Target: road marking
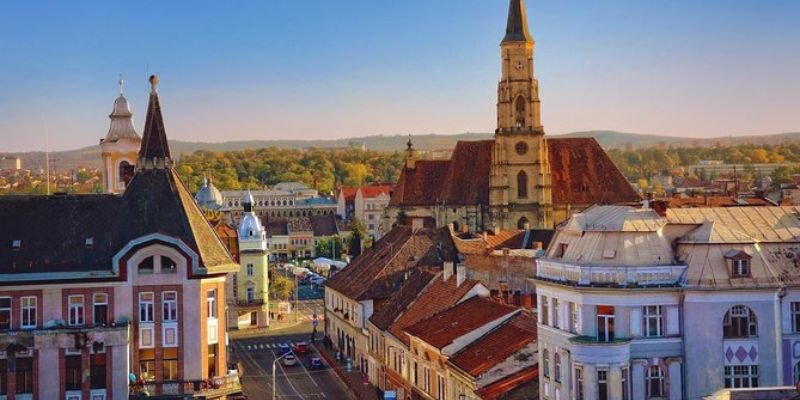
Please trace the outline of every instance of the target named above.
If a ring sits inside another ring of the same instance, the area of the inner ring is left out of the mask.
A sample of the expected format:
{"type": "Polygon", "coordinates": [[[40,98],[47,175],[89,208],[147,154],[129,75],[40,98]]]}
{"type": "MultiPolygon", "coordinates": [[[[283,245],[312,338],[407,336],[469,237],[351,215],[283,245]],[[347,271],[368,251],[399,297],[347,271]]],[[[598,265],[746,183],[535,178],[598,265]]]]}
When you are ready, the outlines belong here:
{"type": "MultiPolygon", "coordinates": [[[[279,361],[278,360],[277,364],[281,371],[284,377],[284,378],[291,388],[296,394],[296,395],[302,399],[306,399],[305,398],[295,387],[287,375],[285,370],[283,366],[283,362],[279,361]]],[[[272,352],[274,357],[277,357],[277,355],[274,351],[270,351],[272,352]]],[[[300,363],[300,360],[297,360],[298,363],[300,363]]],[[[280,396],[283,397],[285,396],[280,396]]]]}

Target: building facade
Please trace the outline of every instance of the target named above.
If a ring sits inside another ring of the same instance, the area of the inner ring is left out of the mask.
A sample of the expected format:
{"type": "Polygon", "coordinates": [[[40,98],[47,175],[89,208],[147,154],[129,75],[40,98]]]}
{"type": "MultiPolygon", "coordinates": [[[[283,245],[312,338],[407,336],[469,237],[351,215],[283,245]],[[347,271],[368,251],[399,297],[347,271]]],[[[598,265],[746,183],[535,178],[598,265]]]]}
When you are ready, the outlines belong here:
{"type": "Polygon", "coordinates": [[[524,0],[510,0],[506,33],[501,43],[501,78],[498,84],[497,111],[497,128],[493,140],[458,142],[449,160],[419,160],[410,140],[406,153],[406,162],[391,197],[385,221],[385,229],[395,224],[410,224],[444,226],[452,223],[458,231],[462,225],[472,230],[498,229],[551,228],[574,213],[594,204],[618,204],[637,205],[641,199],[596,141],[591,138],[546,138],[541,124],[538,80],[534,73],[534,41],[528,31],[524,0]]]}
{"type": "Polygon", "coordinates": [[[137,167],[124,194],[33,196],[5,196],[0,199],[0,220],[12,222],[0,231],[0,330],[0,398],[11,400],[41,399],[96,400],[136,398],[146,396],[221,398],[240,391],[237,375],[228,371],[225,329],[225,276],[238,268],[173,169],[156,89],[157,78],[151,77],[152,87],[142,145],[136,157],[137,167]]]}
{"type": "Polygon", "coordinates": [[[119,83],[120,89],[119,95],[115,101],[112,112],[109,116],[110,124],[106,137],[100,140],[102,164],[103,190],[107,193],[122,193],[133,176],[138,154],[142,141],[134,127],[131,108],[123,92],[124,82],[120,79],[119,83]]]}
{"type": "Polygon", "coordinates": [[[253,211],[254,198],[249,192],[243,201],[243,208],[244,212],[238,230],[240,270],[233,275],[232,287],[233,299],[229,308],[230,315],[236,317],[234,326],[239,328],[248,327],[267,327],[269,323],[269,295],[268,261],[269,251],[267,240],[266,231],[261,224],[260,219],[253,211]]]}
{"type": "Polygon", "coordinates": [[[367,234],[375,240],[379,239],[383,236],[385,211],[388,206],[391,197],[392,185],[369,185],[371,186],[353,187],[344,187],[339,189],[337,197],[337,214],[342,220],[349,221],[355,218],[364,224],[367,234]]]}
{"type": "Polygon", "coordinates": [[[242,215],[241,205],[249,192],[254,198],[253,212],[260,217],[264,218],[283,219],[298,217],[309,217],[315,215],[332,215],[336,213],[336,204],[335,200],[319,196],[317,190],[310,188],[299,182],[282,182],[267,190],[245,191],[222,191],[223,203],[221,210],[229,215],[233,223],[238,223],[242,215]]]}
{"type": "Polygon", "coordinates": [[[800,377],[800,365],[795,350],[798,335],[800,300],[795,288],[800,281],[795,265],[800,220],[795,207],[742,207],[669,209],[662,215],[651,209],[637,210],[629,207],[597,206],[575,215],[559,228],[544,258],[537,259],[537,285],[539,321],[539,344],[542,398],[613,399],[702,398],[727,388],[791,385],[800,377]]]}

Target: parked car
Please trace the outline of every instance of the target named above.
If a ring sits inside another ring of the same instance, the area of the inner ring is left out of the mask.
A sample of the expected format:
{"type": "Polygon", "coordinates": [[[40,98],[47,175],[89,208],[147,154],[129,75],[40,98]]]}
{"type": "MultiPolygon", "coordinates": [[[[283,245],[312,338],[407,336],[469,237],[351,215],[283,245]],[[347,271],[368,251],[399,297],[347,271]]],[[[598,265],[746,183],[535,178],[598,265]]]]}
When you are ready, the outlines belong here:
{"type": "Polygon", "coordinates": [[[305,354],[309,352],[309,347],[308,343],[304,342],[299,342],[295,344],[294,349],[294,353],[299,354],[305,354]]]}
{"type": "Polygon", "coordinates": [[[320,358],[315,357],[311,359],[310,368],[312,370],[318,370],[323,369],[326,367],[325,366],[320,358]]]}
{"type": "Polygon", "coordinates": [[[294,355],[290,354],[283,358],[283,362],[284,366],[288,367],[295,366],[297,363],[297,359],[294,355]]]}
{"type": "Polygon", "coordinates": [[[315,276],[314,276],[309,279],[310,283],[314,284],[315,285],[321,285],[325,282],[325,278],[321,276],[317,275],[315,276]]]}
{"type": "Polygon", "coordinates": [[[290,352],[291,350],[289,345],[284,343],[280,343],[278,347],[278,355],[280,356],[290,352]]]}

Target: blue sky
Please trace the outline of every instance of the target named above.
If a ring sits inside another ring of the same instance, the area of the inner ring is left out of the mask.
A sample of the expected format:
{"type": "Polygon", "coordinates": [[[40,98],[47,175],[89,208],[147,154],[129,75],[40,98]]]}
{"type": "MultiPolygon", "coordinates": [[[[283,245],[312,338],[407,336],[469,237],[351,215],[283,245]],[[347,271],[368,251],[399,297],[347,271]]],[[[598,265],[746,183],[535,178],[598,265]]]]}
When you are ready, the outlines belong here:
{"type": "MultiPolygon", "coordinates": [[[[173,139],[203,141],[287,138],[321,139],[379,134],[487,132],[494,130],[497,80],[499,76],[499,41],[503,34],[507,10],[507,0],[339,0],[213,2],[209,1],[21,1],[3,4],[0,25],[0,152],[44,149],[48,131],[50,149],[69,149],[94,144],[105,135],[120,73],[127,80],[126,93],[133,106],[137,128],[141,128],[146,104],[147,74],[158,73],[168,135],[173,139]]],[[[528,21],[536,42],[535,68],[541,89],[543,123],[548,134],[597,129],[697,137],[775,133],[800,129],[800,1],[647,1],[643,0],[585,1],[527,1],[528,21]]]]}

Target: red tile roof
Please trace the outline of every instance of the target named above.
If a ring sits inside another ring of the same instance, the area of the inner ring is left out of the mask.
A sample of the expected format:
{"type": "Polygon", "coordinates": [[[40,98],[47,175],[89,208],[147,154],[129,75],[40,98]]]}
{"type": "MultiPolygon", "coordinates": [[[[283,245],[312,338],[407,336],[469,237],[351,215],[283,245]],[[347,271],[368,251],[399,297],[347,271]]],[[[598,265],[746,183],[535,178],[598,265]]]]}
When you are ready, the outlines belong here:
{"type": "Polygon", "coordinates": [[[439,269],[427,268],[416,268],[398,290],[379,307],[378,307],[369,319],[375,326],[382,330],[386,330],[420,295],[423,290],[436,279],[441,280],[441,272],[439,269]]]}
{"type": "Polygon", "coordinates": [[[388,195],[392,193],[393,187],[390,185],[372,185],[368,186],[364,186],[360,188],[363,198],[373,198],[378,196],[382,194],[386,194],[388,195]]]}
{"type": "Polygon", "coordinates": [[[483,297],[475,296],[459,304],[411,326],[405,330],[408,335],[415,336],[434,347],[441,349],[449,345],[456,339],[493,321],[517,311],[518,308],[493,301],[483,297]]]}
{"type": "Polygon", "coordinates": [[[477,395],[484,400],[524,399],[538,399],[538,364],[519,371],[513,374],[492,383],[478,390],[477,395]],[[523,393],[510,393],[517,392],[519,388],[525,389],[523,393]]]}
{"type": "Polygon", "coordinates": [[[358,187],[341,187],[340,190],[344,196],[346,202],[350,202],[351,204],[355,198],[357,191],[358,187]]]}
{"type": "MultiPolygon", "coordinates": [[[[458,142],[450,160],[421,160],[416,162],[414,169],[404,168],[392,195],[390,206],[428,206],[444,203],[448,205],[489,205],[489,182],[494,140],[458,142]]],[[[553,203],[579,205],[622,203],[637,203],[642,200],[594,138],[551,138],[546,140],[550,165],[553,203]]]]}
{"type": "Polygon", "coordinates": [[[507,359],[517,352],[537,339],[537,333],[536,318],[532,312],[522,311],[495,329],[467,346],[451,357],[449,361],[465,372],[476,378],[493,367],[507,359]]]}
{"type": "Polygon", "coordinates": [[[452,276],[446,281],[439,276],[426,288],[418,296],[415,301],[408,306],[388,327],[388,331],[394,336],[408,346],[410,342],[408,337],[404,334],[405,329],[413,325],[422,320],[430,317],[441,311],[453,306],[478,284],[477,280],[466,279],[460,286],[456,286],[457,280],[455,276],[452,276]]]}

